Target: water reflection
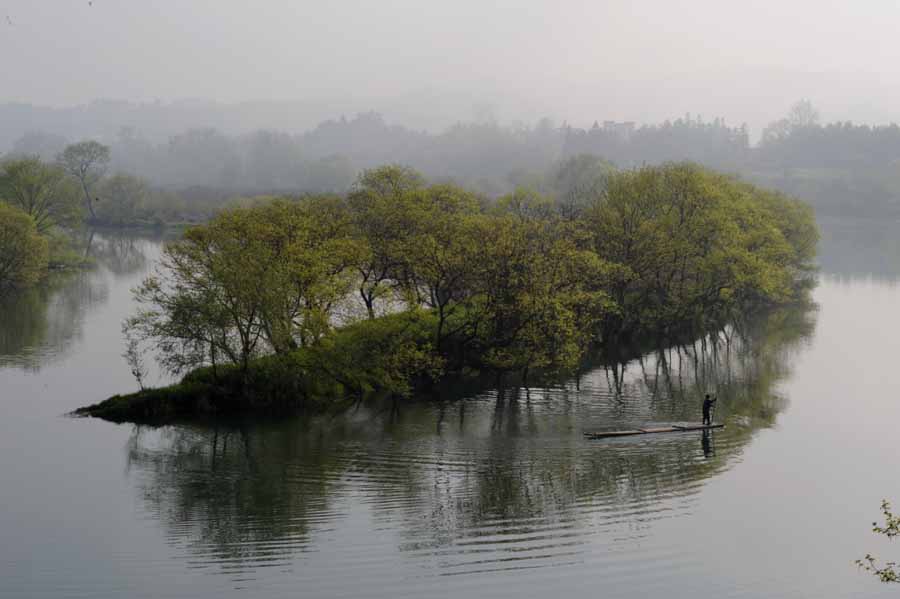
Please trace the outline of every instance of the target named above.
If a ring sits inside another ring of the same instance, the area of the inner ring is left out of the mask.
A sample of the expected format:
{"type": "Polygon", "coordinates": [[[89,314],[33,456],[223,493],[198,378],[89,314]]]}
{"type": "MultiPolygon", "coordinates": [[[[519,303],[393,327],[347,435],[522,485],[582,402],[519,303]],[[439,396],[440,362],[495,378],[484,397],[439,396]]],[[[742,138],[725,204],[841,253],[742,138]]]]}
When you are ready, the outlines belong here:
{"type": "Polygon", "coordinates": [[[824,273],[839,280],[850,281],[864,279],[873,279],[881,281],[896,281],[900,276],[900,223],[891,220],[853,219],[826,219],[820,219],[821,238],[819,262],[824,273]]]}
{"type": "Polygon", "coordinates": [[[112,279],[128,278],[137,279],[148,270],[149,262],[157,256],[160,242],[157,238],[122,232],[110,232],[100,233],[89,231],[84,233],[84,239],[76,239],[76,247],[83,248],[86,255],[94,259],[96,266],[87,269],[62,273],[53,273],[45,283],[17,294],[0,299],[0,367],[11,366],[36,371],[63,358],[81,337],[86,316],[109,302],[112,279]]]}
{"type": "Polygon", "coordinates": [[[36,371],[64,356],[73,342],[81,338],[83,321],[86,313],[107,301],[109,289],[107,282],[93,273],[79,272],[53,276],[52,280],[40,286],[0,301],[0,311],[3,315],[0,325],[0,366],[16,366],[36,371]]]}
{"type": "MultiPolygon", "coordinates": [[[[136,428],[126,448],[128,465],[146,511],[163,524],[169,540],[192,567],[214,568],[246,581],[260,568],[292,564],[313,552],[332,551],[331,562],[346,567],[414,568],[415,576],[446,575],[553,566],[584,561],[589,547],[617,551],[646,537],[660,521],[686,514],[703,482],[731,466],[758,429],[770,426],[786,404],[777,387],[790,373],[793,355],[813,333],[816,313],[810,306],[798,306],[761,318],[751,318],[686,345],[660,348],[637,359],[599,366],[560,386],[536,389],[507,388],[456,401],[363,405],[350,413],[313,419],[212,427],[180,426],[156,430],[136,428]],[[719,394],[719,416],[729,425],[722,431],[585,441],[584,430],[699,419],[699,399],[710,389],[719,394]]],[[[309,580],[323,582],[328,574],[300,569],[309,580]]],[[[642,555],[646,567],[652,567],[652,556],[642,555]]]]}
{"type": "Polygon", "coordinates": [[[702,432],[701,443],[701,447],[703,452],[704,458],[708,459],[715,456],[715,451],[712,439],[714,435],[713,431],[708,430],[704,430],[702,432]]]}
{"type": "Polygon", "coordinates": [[[108,231],[101,234],[91,230],[85,242],[85,255],[92,258],[110,272],[117,277],[128,276],[147,270],[148,258],[147,252],[149,243],[155,245],[162,240],[157,236],[150,238],[119,231],[108,231]]]}

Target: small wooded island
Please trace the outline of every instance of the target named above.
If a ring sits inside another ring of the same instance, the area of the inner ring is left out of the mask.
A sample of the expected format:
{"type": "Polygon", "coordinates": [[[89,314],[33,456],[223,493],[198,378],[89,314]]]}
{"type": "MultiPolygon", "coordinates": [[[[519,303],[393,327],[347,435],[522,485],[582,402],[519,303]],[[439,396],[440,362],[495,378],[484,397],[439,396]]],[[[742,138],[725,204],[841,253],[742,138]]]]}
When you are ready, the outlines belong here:
{"type": "Polygon", "coordinates": [[[618,351],[645,337],[663,338],[722,327],[737,315],[798,300],[811,286],[818,233],[811,208],[798,201],[686,162],[626,171],[611,170],[565,197],[550,197],[525,189],[492,201],[450,184],[427,184],[419,174],[405,167],[388,166],[364,172],[348,197],[314,196],[291,199],[258,198],[187,231],[182,240],[166,245],[159,269],[134,291],[140,310],[124,324],[128,359],[140,384],[145,353],[153,353],[164,370],[184,377],[172,386],[117,396],[75,412],[110,420],[158,423],[204,415],[330,409],[373,395],[409,396],[452,377],[512,373],[521,376],[557,376],[573,370],[589,350],[618,351]]]}

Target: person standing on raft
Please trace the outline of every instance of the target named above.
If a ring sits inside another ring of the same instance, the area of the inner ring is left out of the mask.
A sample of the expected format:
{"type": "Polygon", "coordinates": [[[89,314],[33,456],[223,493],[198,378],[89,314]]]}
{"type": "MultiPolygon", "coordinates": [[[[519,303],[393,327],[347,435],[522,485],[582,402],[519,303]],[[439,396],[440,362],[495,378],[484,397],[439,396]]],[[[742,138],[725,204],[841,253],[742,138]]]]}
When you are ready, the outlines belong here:
{"type": "Polygon", "coordinates": [[[711,398],[709,394],[706,394],[705,398],[702,405],[703,421],[704,426],[712,424],[711,417],[711,412],[713,405],[717,402],[717,398],[711,398]]]}

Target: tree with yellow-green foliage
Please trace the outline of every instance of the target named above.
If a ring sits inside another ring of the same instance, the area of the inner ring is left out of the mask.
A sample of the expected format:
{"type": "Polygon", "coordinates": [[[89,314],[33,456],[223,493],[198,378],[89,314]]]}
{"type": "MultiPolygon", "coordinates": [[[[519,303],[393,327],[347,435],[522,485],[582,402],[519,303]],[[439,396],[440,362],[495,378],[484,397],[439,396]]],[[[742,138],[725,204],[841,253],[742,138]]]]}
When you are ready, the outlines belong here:
{"type": "Polygon", "coordinates": [[[412,169],[398,165],[390,165],[362,172],[348,196],[348,207],[356,236],[363,241],[354,266],[358,276],[357,286],[359,295],[370,319],[376,318],[376,304],[386,299],[397,290],[396,276],[403,260],[398,255],[400,243],[406,237],[408,221],[404,212],[403,196],[426,186],[423,177],[412,169]]]}
{"type": "Polygon", "coordinates": [[[44,163],[37,157],[33,156],[5,161],[0,166],[0,199],[22,210],[31,217],[40,233],[45,233],[55,226],[71,226],[79,223],[81,214],[77,192],[72,181],[60,167],[44,163]]]}
{"type": "Polygon", "coordinates": [[[189,229],[182,240],[165,246],[160,272],[146,279],[134,294],[142,309],[125,324],[133,337],[154,343],[159,352],[163,366],[174,373],[202,365],[234,364],[245,370],[252,358],[267,353],[283,353],[315,342],[331,328],[331,310],[349,291],[352,280],[346,272],[357,247],[349,235],[349,222],[338,200],[325,197],[293,202],[279,200],[254,207],[225,211],[208,224],[189,229]]]}
{"type": "Polygon", "coordinates": [[[142,310],[125,325],[130,338],[154,344],[163,366],[174,373],[204,365],[227,365],[231,377],[237,372],[238,388],[251,379],[257,387],[274,373],[314,396],[324,379],[358,395],[378,388],[407,393],[418,376],[429,380],[439,373],[479,370],[558,372],[573,368],[593,343],[613,347],[622,337],[684,333],[727,324],[744,313],[797,299],[811,273],[817,235],[812,214],[800,203],[684,162],[609,174],[590,196],[580,197],[578,210],[562,209],[557,201],[525,188],[491,203],[454,184],[426,184],[416,172],[394,165],[365,172],[348,198],[316,196],[293,201],[268,199],[222,212],[209,223],[190,229],[182,240],[164,248],[163,271],[147,279],[135,292],[142,310]],[[354,298],[369,317],[344,327],[336,310],[354,298]]]}
{"type": "Polygon", "coordinates": [[[438,320],[435,335],[435,346],[440,350],[447,334],[447,323],[471,291],[473,264],[478,258],[474,251],[477,231],[472,222],[478,217],[478,203],[474,196],[461,188],[450,185],[434,185],[427,188],[415,190],[402,196],[398,208],[404,216],[402,226],[406,233],[396,247],[397,277],[409,303],[426,306],[435,311],[438,320]]]}
{"type": "Polygon", "coordinates": [[[688,162],[615,173],[609,178],[605,191],[588,213],[585,223],[594,238],[595,251],[618,268],[609,289],[619,308],[619,318],[606,324],[611,331],[656,331],[725,320],[736,310],[786,301],[792,296],[797,279],[810,272],[817,235],[812,215],[797,202],[714,173],[688,162]]]}
{"type": "Polygon", "coordinates": [[[497,212],[481,218],[476,225],[474,258],[470,263],[473,292],[465,306],[469,334],[481,366],[497,371],[521,371],[526,376],[531,369],[566,370],[574,367],[590,344],[596,340],[595,332],[600,321],[613,306],[603,286],[608,276],[608,265],[584,244],[572,224],[564,220],[526,216],[521,204],[507,197],[500,202],[497,212]]]}
{"type": "Polygon", "coordinates": [[[48,241],[39,235],[34,220],[26,213],[12,206],[0,202],[0,295],[34,284],[45,275],[48,261],[48,241]]]}

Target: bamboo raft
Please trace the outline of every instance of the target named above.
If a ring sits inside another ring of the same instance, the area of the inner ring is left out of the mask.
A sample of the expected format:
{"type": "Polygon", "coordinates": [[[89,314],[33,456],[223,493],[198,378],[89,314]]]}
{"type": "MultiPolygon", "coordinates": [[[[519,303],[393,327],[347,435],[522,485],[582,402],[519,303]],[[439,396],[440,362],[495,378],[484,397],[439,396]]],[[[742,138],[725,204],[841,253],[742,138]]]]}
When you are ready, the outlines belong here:
{"type": "Polygon", "coordinates": [[[709,425],[672,425],[663,427],[649,428],[643,428],[628,430],[614,431],[584,432],[584,437],[588,439],[596,439],[620,437],[647,434],[698,431],[724,428],[725,424],[713,424],[709,425]]]}

